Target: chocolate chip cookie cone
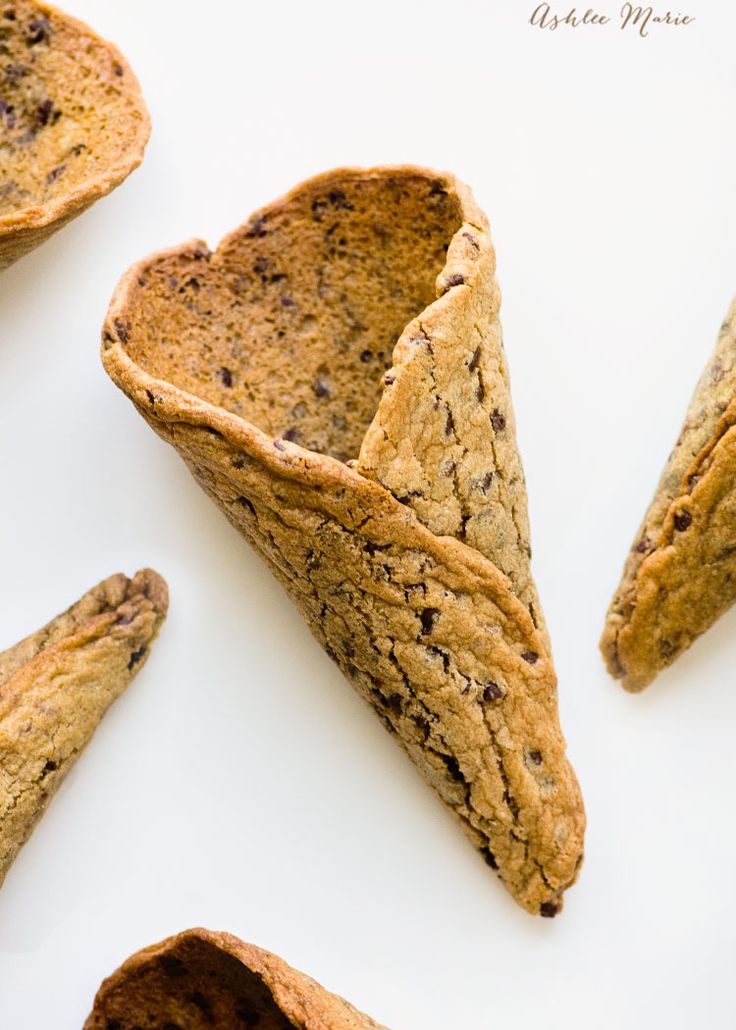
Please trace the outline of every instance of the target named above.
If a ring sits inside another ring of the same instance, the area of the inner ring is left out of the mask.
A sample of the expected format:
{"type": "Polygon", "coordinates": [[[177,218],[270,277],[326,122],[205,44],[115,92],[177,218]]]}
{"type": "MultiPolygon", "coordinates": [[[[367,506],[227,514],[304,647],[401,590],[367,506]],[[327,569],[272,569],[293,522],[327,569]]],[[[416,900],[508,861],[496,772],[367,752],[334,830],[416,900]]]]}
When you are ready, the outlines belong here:
{"type": "Polygon", "coordinates": [[[132,579],[115,574],[91,590],[66,612],[0,656],[0,883],[62,780],[92,736],[108,707],[124,690],[146,660],[149,647],[167,613],[168,596],[165,582],[152,570],[142,570],[132,579]]]}
{"type": "Polygon", "coordinates": [[[0,8],[0,52],[4,56],[0,82],[0,270],[9,266],[122,182],[140,164],[150,130],[149,119],[136,78],[118,49],[98,37],[90,28],[49,5],[31,0],[7,0],[0,8]]]}
{"type": "Polygon", "coordinates": [[[696,388],[679,437],[665,467],[653,499],[632,546],[621,581],[608,612],[601,647],[609,672],[629,690],[638,691],[648,685],[662,668],[668,666],[736,600],[736,300],[721,327],[716,348],[696,388]]]}
{"type": "Polygon", "coordinates": [[[532,913],[555,914],[580,865],[585,814],[558,723],[555,673],[530,569],[527,506],[498,317],[499,295],[487,222],[467,188],[448,175],[401,167],[371,170],[340,170],[312,179],[255,215],[213,252],[194,241],[142,261],[123,278],[112,301],[103,335],[103,362],[109,374],[161,437],[175,446],[205,490],[266,561],[300,608],[316,638],[396,737],[520,904],[532,913]]]}
{"type": "Polygon", "coordinates": [[[279,957],[228,934],[193,928],[136,953],[102,983],[83,1030],[138,1030],[142,1027],[176,1027],[180,1030],[237,1030],[257,1026],[261,1030],[385,1030],[379,1024],[304,974],[291,968],[279,957]]]}

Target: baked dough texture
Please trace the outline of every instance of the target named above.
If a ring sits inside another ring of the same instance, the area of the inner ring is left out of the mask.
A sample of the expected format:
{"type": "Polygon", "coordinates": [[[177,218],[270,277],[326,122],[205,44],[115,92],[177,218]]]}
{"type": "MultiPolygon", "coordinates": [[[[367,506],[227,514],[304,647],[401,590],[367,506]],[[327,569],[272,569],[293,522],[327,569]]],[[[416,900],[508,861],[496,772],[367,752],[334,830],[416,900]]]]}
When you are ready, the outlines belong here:
{"type": "Polygon", "coordinates": [[[132,580],[121,574],[113,575],[85,594],[77,603],[40,630],[0,655],[0,883],[63,779],[89,741],[99,721],[146,661],[148,650],[166,614],[168,602],[167,586],[158,574],[148,569],[140,571],[132,580]]]}
{"type": "Polygon", "coordinates": [[[720,617],[736,600],[736,299],[722,324],[715,350],[696,388],[678,439],[667,461],[652,502],[637,533],[608,613],[600,646],[609,672],[630,691],[642,690],[720,617]]]}
{"type": "Polygon", "coordinates": [[[498,316],[500,299],[487,221],[467,189],[450,175],[404,166],[371,170],[341,169],[308,181],[255,215],[212,253],[198,240],[155,255],[130,269],[115,292],[103,333],[103,364],[157,433],[177,449],[202,487],[265,560],[299,607],[316,638],[401,744],[519,903],[531,912],[554,916],[581,863],[584,810],[558,722],[555,679],[547,635],[531,574],[527,505],[498,316]]]}
{"type": "Polygon", "coordinates": [[[247,1027],[270,1030],[385,1030],[379,1024],[304,974],[291,968],[279,957],[225,933],[193,928],[136,953],[102,984],[83,1030],[164,1030],[168,1027],[180,1030],[243,1030],[247,1027]]]}
{"type": "Polygon", "coordinates": [[[0,270],[9,266],[118,185],[140,164],[150,131],[149,117],[136,79],[120,51],[97,36],[90,28],[49,5],[31,0],[1,0],[0,5],[0,270]]]}

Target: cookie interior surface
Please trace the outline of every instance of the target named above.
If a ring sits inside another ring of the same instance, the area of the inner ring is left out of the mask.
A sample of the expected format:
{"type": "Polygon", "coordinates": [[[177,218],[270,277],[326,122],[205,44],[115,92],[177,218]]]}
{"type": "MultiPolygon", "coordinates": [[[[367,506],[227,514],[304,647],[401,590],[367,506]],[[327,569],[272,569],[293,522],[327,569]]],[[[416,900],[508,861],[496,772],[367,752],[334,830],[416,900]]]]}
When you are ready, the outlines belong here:
{"type": "Polygon", "coordinates": [[[109,990],[104,990],[104,1003],[97,1003],[89,1026],[109,1030],[137,1030],[144,1027],[150,1030],[209,1030],[214,1026],[222,1030],[244,1030],[248,1027],[256,1027],[260,1030],[288,1030],[294,1025],[282,1012],[262,978],[247,967],[243,962],[206,940],[191,937],[178,942],[171,950],[153,957],[125,976],[109,990]]]}
{"type": "MultiPolygon", "coordinates": [[[[46,6],[25,0],[0,0],[0,218],[22,211],[42,207],[81,188],[120,163],[147,136],[148,122],[135,79],[120,53],[81,24],[46,6]]],[[[116,177],[122,179],[133,164],[116,177]]]]}
{"type": "Polygon", "coordinates": [[[195,243],[158,257],[140,275],[130,296],[129,321],[115,328],[130,357],[148,373],[245,418],[272,437],[281,437],[342,460],[356,457],[382,394],[382,374],[391,364],[392,351],[405,325],[436,298],[435,280],[443,268],[449,243],[462,222],[460,202],[450,182],[407,169],[384,173],[339,172],[312,181],[258,214],[224,241],[214,255],[195,243]]]}

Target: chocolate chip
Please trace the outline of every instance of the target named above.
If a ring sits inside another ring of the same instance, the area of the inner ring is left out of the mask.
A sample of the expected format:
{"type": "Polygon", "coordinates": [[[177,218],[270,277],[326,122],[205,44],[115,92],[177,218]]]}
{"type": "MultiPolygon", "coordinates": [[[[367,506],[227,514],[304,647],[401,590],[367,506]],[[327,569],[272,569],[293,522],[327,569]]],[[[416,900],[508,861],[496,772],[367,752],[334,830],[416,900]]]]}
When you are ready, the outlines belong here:
{"type": "Polygon", "coordinates": [[[532,665],[536,663],[539,657],[537,653],[532,651],[525,651],[521,653],[521,658],[528,663],[532,665]]]}
{"type": "Polygon", "coordinates": [[[248,508],[253,515],[256,514],[254,506],[248,498],[244,496],[240,496],[236,499],[241,506],[248,508]]]}
{"type": "Polygon", "coordinates": [[[635,548],[636,552],[642,554],[646,552],[650,546],[649,541],[647,537],[643,537],[637,544],[635,548]]]}
{"type": "Polygon", "coordinates": [[[445,431],[445,436],[449,437],[453,434],[454,430],[454,419],[451,411],[448,408],[446,416],[445,431]]]}
{"type": "Polygon", "coordinates": [[[52,760],[48,760],[45,764],[42,770],[40,775],[40,779],[43,780],[49,772],[56,771],[58,767],[56,762],[52,760]]]}
{"type": "Polygon", "coordinates": [[[543,760],[542,754],[538,750],[534,750],[529,752],[528,756],[531,762],[539,767],[542,764],[543,760]]]}
{"type": "Polygon", "coordinates": [[[145,654],[147,649],[145,644],[138,649],[131,653],[127,668],[130,670],[140,661],[145,654]]]}
{"type": "Polygon", "coordinates": [[[691,513],[688,511],[682,511],[674,515],[674,525],[676,530],[680,532],[687,530],[692,523],[693,519],[691,513]]]}
{"type": "Polygon", "coordinates": [[[53,101],[50,99],[46,99],[38,106],[36,113],[35,122],[37,127],[42,127],[47,125],[50,119],[53,109],[53,101]]]}
{"type": "Polygon", "coordinates": [[[488,471],[485,475],[482,481],[482,488],[485,493],[490,486],[493,478],[493,472],[488,471]]]}
{"type": "Polygon", "coordinates": [[[232,373],[228,368],[222,367],[219,372],[223,385],[228,388],[232,387],[233,383],[232,373]]]}
{"type": "Polygon", "coordinates": [[[487,864],[493,869],[498,869],[498,865],[494,855],[493,854],[490,849],[486,847],[482,852],[483,857],[487,864]]]}
{"type": "Polygon", "coordinates": [[[120,318],[116,318],[114,322],[115,331],[118,338],[121,343],[127,343],[129,339],[130,325],[120,318]]]}
{"type": "Polygon", "coordinates": [[[395,381],[395,373],[391,372],[388,372],[383,375],[382,381],[385,386],[391,386],[395,381]]]}
{"type": "Polygon", "coordinates": [[[348,202],[346,195],[342,189],[333,189],[328,194],[328,199],[331,205],[339,209],[353,210],[353,205],[348,202]]]}
{"type": "Polygon", "coordinates": [[[33,46],[48,39],[50,34],[50,23],[45,17],[41,17],[28,22],[28,34],[26,41],[29,46],[33,46]]]}
{"type": "Polygon", "coordinates": [[[422,635],[429,635],[431,632],[435,621],[440,614],[438,609],[432,608],[426,608],[420,613],[421,631],[422,635]]]}
{"type": "Polygon", "coordinates": [[[675,647],[668,639],[662,639],[659,644],[660,655],[665,660],[671,659],[675,652],[675,647]]]}
{"type": "Polygon", "coordinates": [[[166,973],[176,977],[185,975],[187,972],[186,966],[182,960],[172,955],[164,955],[159,958],[159,963],[166,973]]]}
{"type": "Polygon", "coordinates": [[[321,377],[318,377],[313,387],[315,395],[319,398],[324,398],[329,397],[331,392],[327,381],[321,377]]]}
{"type": "Polygon", "coordinates": [[[480,403],[484,400],[485,394],[485,389],[483,383],[479,381],[476,388],[476,400],[480,403]]]}
{"type": "Polygon", "coordinates": [[[265,216],[260,216],[251,221],[245,234],[246,238],[264,238],[267,234],[267,230],[265,226],[266,219],[265,216]]]}
{"type": "Polygon", "coordinates": [[[430,726],[426,718],[421,715],[414,715],[412,718],[415,724],[425,736],[426,739],[429,736],[430,726]]]}
{"type": "Polygon", "coordinates": [[[436,180],[431,183],[430,194],[432,196],[447,196],[447,190],[443,186],[442,182],[436,180]]]}
{"type": "Polygon", "coordinates": [[[360,357],[360,361],[363,363],[368,363],[372,360],[373,354],[371,350],[366,349],[361,352],[360,357]]]}
{"type": "Polygon", "coordinates": [[[213,1010],[211,1001],[199,991],[195,991],[189,996],[187,1000],[198,1009],[206,1017],[209,1022],[213,1022],[213,1010]]]}
{"type": "Polygon", "coordinates": [[[291,442],[296,442],[299,436],[299,430],[294,427],[291,427],[285,431],[282,435],[284,440],[291,442]]]}
{"type": "Polygon", "coordinates": [[[47,185],[51,185],[63,174],[66,169],[66,165],[63,164],[56,167],[49,172],[46,178],[47,185]]]}
{"type": "Polygon", "coordinates": [[[441,754],[439,756],[444,763],[451,777],[455,782],[464,783],[465,781],[457,761],[454,757],[441,754]]]}
{"type": "Polygon", "coordinates": [[[503,691],[495,682],[489,681],[484,688],[483,693],[483,699],[487,702],[498,700],[503,697],[503,691]]]}
{"type": "Polygon", "coordinates": [[[543,902],[540,907],[540,915],[546,918],[553,918],[558,914],[560,907],[558,904],[550,902],[543,902]]]}
{"type": "Polygon", "coordinates": [[[117,63],[113,63],[113,70],[114,74],[118,77],[122,77],[124,73],[122,66],[117,63]]]}
{"type": "Polygon", "coordinates": [[[473,371],[477,368],[479,361],[481,350],[480,344],[475,350],[468,365],[469,371],[473,371]]]}
{"type": "Polygon", "coordinates": [[[500,432],[504,430],[506,426],[506,418],[498,409],[494,409],[490,416],[490,420],[493,428],[496,432],[500,432]]]}
{"type": "Polygon", "coordinates": [[[453,287],[464,284],[466,282],[462,274],[456,273],[451,276],[445,280],[445,291],[453,287]]]}

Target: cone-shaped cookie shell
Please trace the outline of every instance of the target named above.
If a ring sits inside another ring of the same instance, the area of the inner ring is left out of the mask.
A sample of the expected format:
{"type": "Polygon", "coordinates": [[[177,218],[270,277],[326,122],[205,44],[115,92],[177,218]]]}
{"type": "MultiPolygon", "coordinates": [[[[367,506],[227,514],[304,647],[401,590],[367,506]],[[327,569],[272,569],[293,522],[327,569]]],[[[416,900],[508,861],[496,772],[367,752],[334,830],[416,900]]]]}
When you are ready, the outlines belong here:
{"type": "Polygon", "coordinates": [[[136,78],[121,53],[86,26],[49,5],[28,0],[6,0],[0,7],[0,51],[4,55],[0,82],[0,270],[9,266],[122,182],[140,164],[150,130],[149,119],[136,78]]]}
{"type": "Polygon", "coordinates": [[[176,1027],[180,1030],[238,1030],[257,1026],[259,1030],[382,1030],[379,1024],[278,957],[229,934],[194,928],[134,954],[102,984],[83,1030],[139,1030],[144,1027],[176,1027]]]}
{"type": "Polygon", "coordinates": [[[678,657],[736,601],[736,300],[722,325],[714,353],[695,390],[679,437],[667,462],[654,497],[634,541],[621,580],[607,616],[601,647],[609,672],[629,690],[641,690],[678,657]]]}
{"type": "Polygon", "coordinates": [[[525,493],[498,319],[499,298],[488,226],[467,189],[450,176],[405,167],[367,171],[341,170],[310,180],[252,218],[211,253],[197,241],[154,256],[134,267],[121,281],[110,308],[102,342],[105,368],[161,437],[176,447],[204,489],[267,562],[299,607],[316,637],[416,763],[520,904],[533,913],[554,914],[581,861],[584,815],[577,783],[566,758],[556,710],[556,681],[529,564],[529,540],[525,493]]]}
{"type": "Polygon", "coordinates": [[[120,574],[112,576],[85,594],[75,605],[34,634],[0,655],[0,883],[59,785],[93,735],[108,707],[125,689],[147,659],[149,647],[165,617],[168,605],[167,585],[154,571],[144,569],[131,580],[120,574]]]}

